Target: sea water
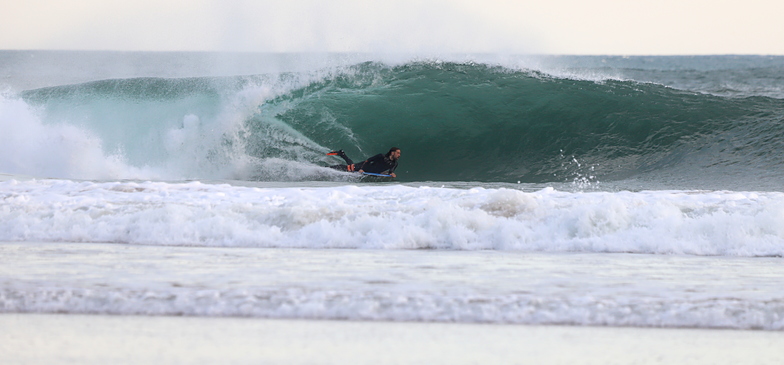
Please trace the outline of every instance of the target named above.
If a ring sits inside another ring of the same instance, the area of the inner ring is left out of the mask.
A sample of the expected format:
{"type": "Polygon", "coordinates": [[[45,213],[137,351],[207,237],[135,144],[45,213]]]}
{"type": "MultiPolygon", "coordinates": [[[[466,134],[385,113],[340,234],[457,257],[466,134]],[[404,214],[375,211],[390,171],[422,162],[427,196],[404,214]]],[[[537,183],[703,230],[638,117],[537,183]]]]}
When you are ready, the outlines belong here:
{"type": "Polygon", "coordinates": [[[778,330],[784,329],[784,307],[778,295],[783,269],[778,258],[727,258],[625,254],[499,252],[382,250],[206,248],[61,243],[28,245],[7,243],[1,246],[3,289],[0,295],[6,312],[144,315],[172,315],[385,321],[579,325],[755,329],[778,330]]]}
{"type": "Polygon", "coordinates": [[[0,51],[0,70],[5,89],[0,98],[0,273],[0,311],[15,313],[117,314],[403,321],[757,329],[777,331],[784,329],[784,292],[779,287],[784,246],[784,170],[781,145],[784,134],[784,57],[653,57],[443,56],[158,54],[0,51]],[[396,180],[369,180],[324,167],[339,162],[325,152],[342,148],[356,161],[393,146],[403,149],[396,180]]]}

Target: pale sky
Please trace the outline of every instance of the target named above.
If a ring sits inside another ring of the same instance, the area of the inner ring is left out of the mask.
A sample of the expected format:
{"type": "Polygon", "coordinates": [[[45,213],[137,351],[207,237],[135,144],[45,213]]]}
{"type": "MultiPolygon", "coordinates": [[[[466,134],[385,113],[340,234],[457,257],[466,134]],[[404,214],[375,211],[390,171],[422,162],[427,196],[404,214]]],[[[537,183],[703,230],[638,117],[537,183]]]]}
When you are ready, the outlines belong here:
{"type": "Polygon", "coordinates": [[[784,0],[778,0],[516,0],[254,0],[0,0],[0,49],[166,51],[312,52],[383,52],[428,53],[459,52],[645,55],[692,54],[763,54],[784,55],[784,0]]]}

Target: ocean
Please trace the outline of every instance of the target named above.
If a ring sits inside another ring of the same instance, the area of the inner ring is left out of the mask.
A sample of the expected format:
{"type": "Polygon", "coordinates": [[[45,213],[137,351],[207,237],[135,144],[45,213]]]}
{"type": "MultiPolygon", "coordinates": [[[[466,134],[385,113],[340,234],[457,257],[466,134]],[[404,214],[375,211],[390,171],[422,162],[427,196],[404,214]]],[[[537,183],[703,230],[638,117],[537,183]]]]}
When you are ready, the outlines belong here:
{"type": "Polygon", "coordinates": [[[161,316],[338,321],[691,329],[784,331],[784,189],[784,56],[632,56],[260,54],[27,51],[0,51],[0,312],[77,315],[161,316]],[[342,148],[355,162],[394,147],[402,150],[396,179],[371,178],[327,168],[342,161],[325,153],[342,148]]]}

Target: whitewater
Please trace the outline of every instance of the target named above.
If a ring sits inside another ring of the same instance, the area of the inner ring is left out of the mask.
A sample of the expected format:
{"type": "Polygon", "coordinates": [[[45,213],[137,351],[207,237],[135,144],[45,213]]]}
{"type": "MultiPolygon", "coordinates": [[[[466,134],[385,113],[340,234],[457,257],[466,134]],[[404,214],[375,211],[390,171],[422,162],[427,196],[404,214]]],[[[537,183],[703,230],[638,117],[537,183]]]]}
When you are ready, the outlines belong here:
{"type": "Polygon", "coordinates": [[[54,313],[478,323],[784,330],[784,294],[779,288],[784,250],[784,145],[783,58],[758,56],[620,57],[454,55],[434,57],[355,55],[244,55],[2,51],[0,55],[0,261],[0,311],[7,313],[54,313]],[[370,179],[326,167],[341,162],[325,153],[343,148],[355,161],[387,150],[391,145],[403,149],[396,180],[370,179]]]}

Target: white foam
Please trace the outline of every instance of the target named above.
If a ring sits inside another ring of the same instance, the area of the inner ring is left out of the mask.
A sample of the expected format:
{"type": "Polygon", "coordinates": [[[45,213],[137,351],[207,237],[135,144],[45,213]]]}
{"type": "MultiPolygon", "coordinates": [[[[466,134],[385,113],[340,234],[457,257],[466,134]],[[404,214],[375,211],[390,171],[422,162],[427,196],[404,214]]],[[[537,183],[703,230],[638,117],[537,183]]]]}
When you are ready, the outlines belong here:
{"type": "Polygon", "coordinates": [[[131,167],[124,163],[122,155],[105,154],[102,147],[102,140],[88,131],[66,123],[44,125],[36,111],[22,100],[0,96],[0,172],[14,174],[25,174],[44,177],[106,179],[123,177],[128,178],[138,177],[141,173],[141,169],[131,167]]]}
{"type": "MultiPolygon", "coordinates": [[[[257,137],[267,144],[256,148],[283,149],[290,160],[313,160],[315,151],[322,152],[326,149],[259,109],[265,101],[297,86],[304,81],[298,80],[269,82],[276,87],[250,84],[238,90],[221,90],[228,94],[221,97],[215,108],[202,108],[200,113],[188,112],[189,108],[196,108],[202,100],[191,100],[163,105],[159,103],[126,105],[126,101],[112,101],[114,107],[93,107],[89,113],[54,107],[48,111],[46,106],[37,108],[15,96],[0,96],[0,173],[26,175],[49,178],[90,179],[102,180],[117,179],[159,179],[179,180],[203,178],[220,179],[245,179],[272,174],[263,171],[266,161],[249,155],[246,151],[246,138],[250,133],[246,122],[255,117],[261,118],[263,137],[257,137]],[[160,108],[148,113],[138,111],[141,109],[160,108]]],[[[310,176],[313,172],[302,170],[300,175],[310,176]]],[[[102,100],[95,98],[88,102],[102,104],[102,100]]]]}
{"type": "Polygon", "coordinates": [[[731,298],[689,302],[638,300],[627,298],[620,300],[603,300],[591,297],[557,298],[535,295],[511,295],[492,297],[473,294],[465,295],[434,295],[430,293],[374,293],[327,290],[304,291],[295,288],[287,290],[171,290],[165,291],[147,290],[43,289],[24,291],[9,289],[0,290],[0,312],[70,313],[137,315],[238,316],[245,317],[404,321],[578,325],[603,326],[722,328],[782,330],[784,325],[780,318],[784,305],[781,301],[741,301],[731,298]]]}
{"type": "Polygon", "coordinates": [[[508,189],[460,189],[396,186],[342,186],[326,188],[284,188],[268,189],[194,183],[130,182],[102,183],[62,181],[13,181],[0,182],[0,240],[23,241],[115,242],[158,245],[330,248],[501,250],[557,252],[623,252],[669,254],[748,256],[784,256],[784,193],[666,191],[570,193],[546,189],[531,193],[508,189]]]}

